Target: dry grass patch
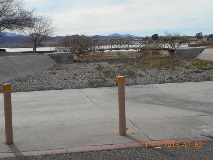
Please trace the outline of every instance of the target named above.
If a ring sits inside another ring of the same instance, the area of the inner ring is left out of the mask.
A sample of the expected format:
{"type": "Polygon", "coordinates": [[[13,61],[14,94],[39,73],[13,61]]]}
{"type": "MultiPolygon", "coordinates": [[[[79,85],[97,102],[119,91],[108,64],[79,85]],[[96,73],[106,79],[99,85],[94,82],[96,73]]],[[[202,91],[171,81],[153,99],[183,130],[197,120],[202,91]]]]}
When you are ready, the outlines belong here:
{"type": "Polygon", "coordinates": [[[213,61],[210,61],[198,59],[193,59],[192,62],[192,66],[196,67],[197,68],[205,70],[209,69],[213,69],[213,61]]]}
{"type": "Polygon", "coordinates": [[[139,62],[139,63],[144,65],[149,68],[163,68],[172,69],[177,66],[183,66],[184,64],[183,60],[179,59],[180,58],[168,57],[148,57],[141,59],[139,62]]]}

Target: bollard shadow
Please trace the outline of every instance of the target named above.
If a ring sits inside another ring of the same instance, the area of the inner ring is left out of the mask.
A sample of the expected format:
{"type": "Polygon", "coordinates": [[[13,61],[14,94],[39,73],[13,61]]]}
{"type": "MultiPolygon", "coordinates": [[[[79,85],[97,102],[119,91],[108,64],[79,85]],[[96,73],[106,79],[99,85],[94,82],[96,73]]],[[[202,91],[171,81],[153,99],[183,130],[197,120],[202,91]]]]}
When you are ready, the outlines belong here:
{"type": "MultiPolygon", "coordinates": [[[[153,151],[153,153],[159,154],[158,153],[165,156],[166,157],[172,158],[175,159],[176,157],[177,156],[173,153],[168,151],[169,150],[164,150],[160,149],[162,150],[157,150],[151,147],[148,147],[150,148],[146,148],[153,151]]],[[[124,136],[124,137],[134,142],[142,142],[140,140],[129,135],[128,135],[124,136]]]]}
{"type": "Polygon", "coordinates": [[[213,140],[213,136],[208,135],[204,135],[202,134],[200,135],[208,138],[212,140],[213,140]]]}
{"type": "Polygon", "coordinates": [[[124,137],[134,142],[142,142],[140,140],[136,138],[129,135],[125,135],[124,137]]]}
{"type": "Polygon", "coordinates": [[[14,144],[10,145],[8,145],[9,148],[16,158],[17,157],[24,157],[24,156],[17,146],[14,144]]]}

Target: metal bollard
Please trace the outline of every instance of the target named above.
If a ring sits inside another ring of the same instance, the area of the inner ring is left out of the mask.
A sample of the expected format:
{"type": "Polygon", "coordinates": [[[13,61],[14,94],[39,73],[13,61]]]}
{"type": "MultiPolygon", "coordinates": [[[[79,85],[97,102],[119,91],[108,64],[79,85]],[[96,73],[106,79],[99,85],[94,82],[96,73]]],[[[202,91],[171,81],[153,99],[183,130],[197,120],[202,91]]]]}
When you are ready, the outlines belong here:
{"type": "Polygon", "coordinates": [[[13,144],[13,135],[12,118],[12,111],[11,94],[11,84],[9,83],[7,83],[3,85],[4,101],[4,105],[5,121],[5,132],[6,140],[6,144],[9,145],[13,144]]]}
{"type": "Polygon", "coordinates": [[[118,76],[117,81],[118,79],[118,96],[119,112],[119,133],[121,136],[125,136],[126,134],[126,123],[125,108],[125,83],[124,85],[125,80],[124,76],[118,76]]]}

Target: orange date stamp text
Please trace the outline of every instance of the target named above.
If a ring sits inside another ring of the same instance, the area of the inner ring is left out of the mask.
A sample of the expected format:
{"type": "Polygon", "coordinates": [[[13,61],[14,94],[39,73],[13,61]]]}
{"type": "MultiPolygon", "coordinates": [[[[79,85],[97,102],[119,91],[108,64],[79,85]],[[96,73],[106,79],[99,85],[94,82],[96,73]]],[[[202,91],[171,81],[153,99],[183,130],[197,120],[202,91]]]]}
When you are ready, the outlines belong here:
{"type": "Polygon", "coordinates": [[[158,147],[165,148],[178,148],[182,147],[189,148],[202,148],[203,146],[203,142],[201,141],[189,142],[185,142],[169,141],[164,141],[166,142],[158,141],[155,141],[151,142],[140,142],[141,147],[146,147],[146,148],[150,147],[154,148],[158,147]]]}

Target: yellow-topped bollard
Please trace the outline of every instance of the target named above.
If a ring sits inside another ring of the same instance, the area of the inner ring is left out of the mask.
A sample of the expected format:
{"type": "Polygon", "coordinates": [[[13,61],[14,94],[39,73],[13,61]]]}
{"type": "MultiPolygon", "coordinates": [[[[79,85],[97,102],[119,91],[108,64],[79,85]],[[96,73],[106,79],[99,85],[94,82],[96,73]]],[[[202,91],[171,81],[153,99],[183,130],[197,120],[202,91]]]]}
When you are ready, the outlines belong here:
{"type": "Polygon", "coordinates": [[[119,113],[119,133],[121,136],[125,136],[126,134],[126,123],[125,108],[125,77],[123,76],[119,76],[117,77],[118,85],[118,97],[119,113]]]}
{"type": "Polygon", "coordinates": [[[11,97],[11,93],[12,89],[11,88],[11,84],[9,83],[7,83],[3,85],[4,101],[4,107],[5,123],[5,130],[6,144],[9,145],[13,144],[13,134],[12,117],[12,108],[11,97]]]}

